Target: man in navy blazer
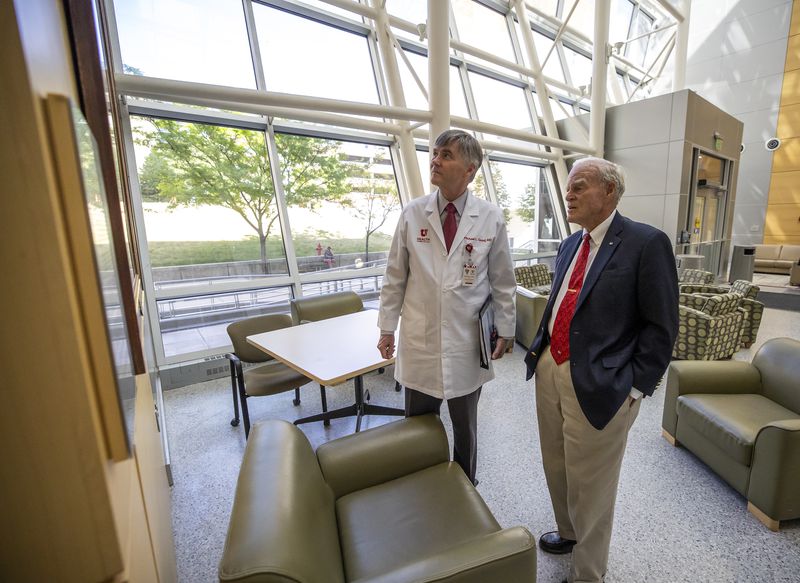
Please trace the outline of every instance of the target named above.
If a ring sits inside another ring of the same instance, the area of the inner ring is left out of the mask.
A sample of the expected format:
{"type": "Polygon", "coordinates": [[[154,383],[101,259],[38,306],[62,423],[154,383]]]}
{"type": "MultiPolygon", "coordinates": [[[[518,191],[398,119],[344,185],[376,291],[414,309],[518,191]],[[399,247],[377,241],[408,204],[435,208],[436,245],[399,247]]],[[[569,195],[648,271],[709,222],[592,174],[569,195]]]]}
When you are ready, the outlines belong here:
{"type": "Polygon", "coordinates": [[[675,262],[670,239],[660,230],[624,217],[615,210],[626,185],[621,168],[605,159],[589,158],[576,161],[568,177],[566,200],[568,221],[584,228],[562,241],[556,260],[552,290],[539,329],[526,356],[527,380],[536,374],[536,404],[544,469],[558,529],[541,536],[540,547],[550,553],[573,553],[569,582],[601,582],[606,572],[617,486],[628,433],[637,415],[642,397],[652,395],[668,365],[678,328],[678,288],[675,262]]]}

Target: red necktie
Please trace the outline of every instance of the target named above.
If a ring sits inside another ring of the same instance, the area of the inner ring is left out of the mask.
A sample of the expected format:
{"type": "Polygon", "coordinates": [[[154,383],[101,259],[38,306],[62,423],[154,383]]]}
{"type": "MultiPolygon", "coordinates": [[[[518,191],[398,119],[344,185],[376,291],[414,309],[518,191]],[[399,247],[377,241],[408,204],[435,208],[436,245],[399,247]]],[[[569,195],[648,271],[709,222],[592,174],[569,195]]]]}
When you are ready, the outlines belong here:
{"type": "Polygon", "coordinates": [[[550,351],[555,361],[559,365],[570,358],[569,337],[571,321],[575,311],[576,305],[583,283],[590,247],[590,238],[587,232],[583,238],[583,243],[569,281],[567,292],[563,298],[556,316],[550,341],[550,351]]]}
{"type": "Polygon", "coordinates": [[[456,213],[456,208],[452,203],[448,203],[445,209],[447,215],[443,224],[443,232],[447,251],[449,252],[457,230],[456,213]]]}

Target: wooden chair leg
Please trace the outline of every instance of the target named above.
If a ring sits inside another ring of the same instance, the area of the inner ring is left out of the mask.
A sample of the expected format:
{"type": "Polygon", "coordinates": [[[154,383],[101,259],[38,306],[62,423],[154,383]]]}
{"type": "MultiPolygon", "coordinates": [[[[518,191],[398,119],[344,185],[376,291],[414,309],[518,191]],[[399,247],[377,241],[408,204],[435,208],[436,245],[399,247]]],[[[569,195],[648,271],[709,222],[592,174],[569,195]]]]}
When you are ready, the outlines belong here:
{"type": "MultiPolygon", "coordinates": [[[[320,385],[320,394],[322,409],[323,413],[328,411],[327,405],[327,401],[325,387],[324,385],[320,385]]],[[[325,427],[330,425],[330,419],[325,419],[323,423],[325,427]]]]}
{"type": "Polygon", "coordinates": [[[301,402],[300,397],[300,389],[296,387],[295,392],[295,398],[293,399],[293,403],[295,406],[299,406],[301,402]]]}
{"type": "Polygon", "coordinates": [[[770,517],[751,502],[748,501],[748,506],[747,504],[748,511],[752,514],[763,524],[771,531],[778,532],[780,527],[780,521],[774,519],[770,517]]]}
{"type": "Polygon", "coordinates": [[[667,440],[669,444],[675,447],[680,447],[680,443],[677,441],[675,437],[662,428],[662,436],[667,440]]]}

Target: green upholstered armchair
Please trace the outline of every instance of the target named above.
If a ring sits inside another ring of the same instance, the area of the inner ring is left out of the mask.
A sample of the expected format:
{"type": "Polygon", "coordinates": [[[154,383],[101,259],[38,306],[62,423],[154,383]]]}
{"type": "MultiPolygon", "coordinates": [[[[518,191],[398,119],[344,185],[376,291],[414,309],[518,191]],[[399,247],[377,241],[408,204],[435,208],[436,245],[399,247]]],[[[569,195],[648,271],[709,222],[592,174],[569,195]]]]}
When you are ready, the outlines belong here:
{"type": "Polygon", "coordinates": [[[537,264],[529,266],[521,266],[514,269],[517,283],[516,300],[516,321],[515,340],[527,348],[532,342],[539,327],[552,285],[552,276],[547,265],[543,264],[537,264]]]}
{"type": "Polygon", "coordinates": [[[731,285],[693,284],[681,284],[681,293],[702,294],[738,293],[742,298],[739,304],[739,308],[743,313],[743,319],[741,340],[741,347],[748,348],[755,342],[763,314],[764,304],[756,300],[760,287],[747,280],[737,280],[731,285]]]}
{"type": "Polygon", "coordinates": [[[714,280],[714,274],[708,271],[697,269],[684,269],[679,276],[679,284],[712,284],[714,280]]]}
{"type": "Polygon", "coordinates": [[[715,362],[672,362],[668,371],[662,425],[664,435],[672,444],[686,447],[748,500],[748,509],[771,530],[778,530],[780,521],[800,518],[800,371],[800,342],[787,338],[775,338],[764,343],[750,363],[737,361],[715,362]]]}
{"type": "Polygon", "coordinates": [[[327,319],[361,311],[365,308],[361,299],[355,292],[349,291],[339,292],[306,297],[290,300],[292,318],[294,325],[327,319]]]}
{"type": "MultiPolygon", "coordinates": [[[[291,317],[287,314],[273,314],[244,319],[227,325],[227,331],[234,348],[233,352],[225,355],[230,362],[231,385],[234,409],[234,417],[231,421],[231,425],[235,426],[239,425],[239,404],[240,402],[246,438],[250,435],[250,422],[247,398],[255,396],[268,396],[291,390],[295,391],[294,405],[300,405],[300,395],[299,388],[309,382],[308,378],[285,365],[275,361],[270,355],[246,342],[247,336],[285,328],[292,325],[291,317]],[[258,365],[244,369],[243,363],[258,365]]],[[[323,398],[323,411],[326,405],[323,398]]]]}
{"type": "Polygon", "coordinates": [[[270,419],[255,425],[244,454],[219,573],[222,582],[273,583],[403,583],[426,582],[459,583],[536,583],[536,541],[525,527],[501,528],[481,496],[456,463],[450,462],[447,436],[439,418],[433,414],[404,419],[325,443],[315,453],[305,435],[295,425],[270,419]]]}
{"type": "Polygon", "coordinates": [[[696,360],[716,360],[730,358],[740,347],[743,316],[743,311],[738,309],[741,299],[740,295],[731,293],[707,296],[699,294],[687,294],[681,293],[679,297],[679,329],[672,355],[673,359],[696,360]]]}

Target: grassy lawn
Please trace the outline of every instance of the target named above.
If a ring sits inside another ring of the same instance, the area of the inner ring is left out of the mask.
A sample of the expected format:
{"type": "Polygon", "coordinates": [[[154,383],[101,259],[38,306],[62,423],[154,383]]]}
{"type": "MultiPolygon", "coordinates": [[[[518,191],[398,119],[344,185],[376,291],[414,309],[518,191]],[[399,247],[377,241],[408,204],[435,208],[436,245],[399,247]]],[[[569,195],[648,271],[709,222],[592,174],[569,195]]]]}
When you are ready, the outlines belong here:
{"type": "MultiPolygon", "coordinates": [[[[156,267],[254,260],[260,259],[259,243],[256,237],[235,241],[158,241],[149,243],[151,266],[156,267]]],[[[324,248],[330,244],[335,254],[356,253],[364,251],[364,239],[348,239],[304,236],[294,237],[295,252],[298,257],[317,255],[316,247],[318,243],[324,248]]],[[[391,242],[391,236],[377,233],[370,238],[370,252],[385,251],[389,249],[391,242]]],[[[268,238],[267,243],[268,257],[282,257],[284,254],[281,240],[277,238],[268,238]]]]}

